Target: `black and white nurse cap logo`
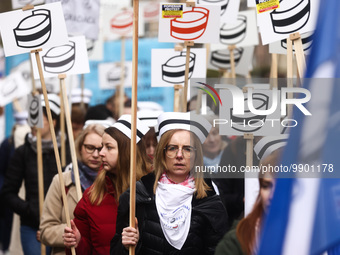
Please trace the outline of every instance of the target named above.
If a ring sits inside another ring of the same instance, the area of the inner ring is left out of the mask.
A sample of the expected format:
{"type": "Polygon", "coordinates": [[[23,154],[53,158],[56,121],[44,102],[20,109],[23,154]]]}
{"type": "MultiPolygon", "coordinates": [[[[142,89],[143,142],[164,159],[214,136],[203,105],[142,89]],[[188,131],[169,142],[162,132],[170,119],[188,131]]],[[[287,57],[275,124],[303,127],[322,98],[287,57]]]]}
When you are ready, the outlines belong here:
{"type": "MultiPolygon", "coordinates": [[[[47,94],[50,108],[51,110],[54,114],[59,115],[60,113],[60,99],[58,95],[54,94],[47,94]]],[[[45,100],[43,95],[39,95],[41,96],[41,103],[42,107],[46,107],[45,100]]]]}
{"type": "Polygon", "coordinates": [[[283,135],[271,136],[267,136],[258,141],[254,147],[254,150],[259,160],[265,159],[268,156],[274,151],[283,147],[287,144],[288,136],[288,134],[281,134],[283,135]]]}
{"type": "MultiPolygon", "coordinates": [[[[124,134],[130,139],[131,139],[131,115],[127,114],[123,115],[122,115],[113,126],[114,127],[116,128],[124,134]]],[[[149,127],[142,122],[142,121],[137,118],[137,133],[136,142],[138,143],[145,134],[149,131],[149,127]]]]}
{"type": "Polygon", "coordinates": [[[166,112],[161,114],[158,118],[158,122],[159,134],[160,137],[165,133],[170,130],[179,129],[187,130],[193,132],[200,140],[202,144],[203,144],[207,137],[212,126],[206,119],[199,115],[187,112],[184,113],[180,112],[166,112]]]}

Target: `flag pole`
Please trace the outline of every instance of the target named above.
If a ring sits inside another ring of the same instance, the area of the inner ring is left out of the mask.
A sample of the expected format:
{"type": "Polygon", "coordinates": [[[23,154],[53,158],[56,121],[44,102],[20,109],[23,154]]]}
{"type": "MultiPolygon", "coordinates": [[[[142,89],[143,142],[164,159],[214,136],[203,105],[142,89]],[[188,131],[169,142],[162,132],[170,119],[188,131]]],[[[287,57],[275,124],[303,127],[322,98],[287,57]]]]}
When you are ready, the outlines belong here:
{"type": "MultiPolygon", "coordinates": [[[[137,123],[137,92],[138,70],[138,29],[139,7],[139,0],[133,0],[133,15],[134,13],[133,22],[133,45],[132,68],[132,99],[131,134],[131,141],[130,174],[130,204],[129,223],[130,227],[135,228],[135,215],[136,193],[136,145],[137,123]]],[[[135,255],[135,247],[130,245],[129,250],[129,255],[135,255]]]]}

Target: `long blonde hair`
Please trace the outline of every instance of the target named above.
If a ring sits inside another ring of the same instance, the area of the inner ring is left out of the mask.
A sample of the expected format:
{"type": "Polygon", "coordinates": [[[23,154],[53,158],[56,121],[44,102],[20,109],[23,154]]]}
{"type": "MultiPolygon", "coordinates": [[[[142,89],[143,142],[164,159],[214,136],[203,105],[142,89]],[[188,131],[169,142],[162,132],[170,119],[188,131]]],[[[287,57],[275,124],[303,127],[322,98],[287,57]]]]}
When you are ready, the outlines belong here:
{"type": "MultiPolygon", "coordinates": [[[[167,170],[166,161],[165,157],[166,157],[164,149],[169,143],[172,137],[177,131],[181,131],[183,129],[176,129],[174,130],[170,130],[162,135],[155,151],[154,164],[155,181],[154,186],[154,194],[158,185],[158,181],[163,173],[163,172],[167,170]]],[[[195,182],[196,194],[197,198],[203,198],[207,196],[206,192],[211,188],[205,183],[202,171],[192,172],[193,176],[194,174],[195,182]]],[[[190,132],[192,140],[193,138],[193,145],[196,149],[196,154],[193,168],[191,169],[195,169],[195,166],[203,166],[203,158],[202,147],[200,141],[196,135],[190,132]]]]}
{"type": "MultiPolygon", "coordinates": [[[[112,174],[107,172],[103,170],[99,173],[96,179],[90,189],[89,197],[92,204],[97,203],[99,206],[107,192],[106,180],[106,176],[110,177],[113,183],[115,190],[115,197],[118,202],[121,194],[127,190],[129,186],[130,176],[130,139],[115,127],[109,127],[103,131],[117,141],[118,147],[118,158],[116,168],[116,174],[112,174]]],[[[137,146],[136,178],[138,180],[147,173],[147,169],[144,169],[148,166],[148,162],[144,162],[146,157],[142,153],[146,154],[145,150],[141,150],[139,146],[137,146]]]]}

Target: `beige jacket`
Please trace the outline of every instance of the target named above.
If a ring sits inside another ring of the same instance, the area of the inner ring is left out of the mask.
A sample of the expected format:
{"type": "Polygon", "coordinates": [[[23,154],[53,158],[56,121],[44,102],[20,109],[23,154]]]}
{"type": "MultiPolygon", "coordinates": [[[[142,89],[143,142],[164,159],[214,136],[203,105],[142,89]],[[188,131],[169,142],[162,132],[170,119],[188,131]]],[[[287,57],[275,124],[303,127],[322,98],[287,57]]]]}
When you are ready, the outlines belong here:
{"type": "MultiPolygon", "coordinates": [[[[43,207],[42,215],[40,220],[41,242],[46,245],[52,247],[52,253],[50,254],[57,255],[66,254],[62,236],[66,225],[66,220],[62,198],[60,186],[59,175],[55,175],[47,193],[43,207]]],[[[71,175],[71,171],[63,172],[63,176],[64,182],[66,187],[70,187],[69,188],[66,196],[69,209],[70,220],[74,218],[73,213],[77,203],[77,197],[75,185],[72,182],[71,175]]]]}

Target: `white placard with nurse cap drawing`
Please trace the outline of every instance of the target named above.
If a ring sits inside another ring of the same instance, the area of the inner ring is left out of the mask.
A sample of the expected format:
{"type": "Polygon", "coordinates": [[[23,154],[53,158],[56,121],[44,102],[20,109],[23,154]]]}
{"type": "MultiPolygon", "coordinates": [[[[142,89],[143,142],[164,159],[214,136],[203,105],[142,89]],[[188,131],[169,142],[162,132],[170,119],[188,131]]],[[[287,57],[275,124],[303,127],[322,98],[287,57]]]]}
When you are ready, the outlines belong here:
{"type": "Polygon", "coordinates": [[[25,7],[25,6],[31,4],[29,5],[33,5],[35,6],[39,4],[42,4],[46,1],[42,0],[12,0],[12,9],[17,9],[25,7]]]}
{"type": "Polygon", "coordinates": [[[22,75],[21,72],[15,72],[13,73],[12,73],[4,79],[0,81],[0,106],[4,106],[9,103],[10,103],[16,98],[20,98],[25,96],[31,92],[31,87],[28,87],[27,84],[22,75]]]}
{"type": "Polygon", "coordinates": [[[159,42],[174,42],[193,41],[196,43],[219,43],[220,14],[221,10],[220,6],[210,5],[203,5],[192,7],[186,7],[186,4],[174,3],[161,3],[160,8],[158,38],[159,42]],[[172,15],[172,9],[182,9],[182,16],[180,11],[176,11],[176,16],[172,15]],[[164,8],[164,16],[162,10],[164,8]]]}
{"type": "Polygon", "coordinates": [[[223,23],[232,23],[236,22],[239,9],[240,5],[240,0],[195,0],[199,7],[199,5],[215,5],[220,6],[220,13],[221,17],[220,22],[223,23]]]}
{"type": "MultiPolygon", "coordinates": [[[[73,37],[69,37],[68,43],[47,49],[44,49],[40,54],[41,61],[43,73],[44,77],[56,77],[60,74],[78,74],[89,73],[89,63],[87,54],[87,50],[86,41],[84,36],[77,36],[73,37]]],[[[39,74],[37,65],[34,57],[34,53],[32,53],[32,59],[35,61],[32,61],[33,70],[35,79],[39,79],[39,74]]]]}
{"type": "Polygon", "coordinates": [[[279,8],[272,11],[269,11],[257,14],[258,19],[257,19],[260,30],[263,45],[265,45],[277,41],[288,38],[290,34],[298,32],[301,34],[315,30],[315,26],[316,24],[319,7],[319,0],[281,0],[279,8]]]}
{"type": "Polygon", "coordinates": [[[224,45],[235,45],[239,47],[255,46],[259,44],[259,39],[256,18],[256,10],[248,10],[246,11],[239,12],[237,18],[236,22],[232,23],[221,23],[220,32],[220,43],[224,45]]]}
{"type": "MultiPolygon", "coordinates": [[[[287,54],[287,39],[282,39],[282,40],[274,42],[269,44],[269,53],[274,54],[272,53],[281,54],[287,54]]],[[[313,36],[314,30],[313,32],[309,32],[301,34],[302,45],[303,51],[304,49],[304,54],[309,55],[310,53],[311,48],[313,44],[313,36]]],[[[295,53],[295,46],[293,43],[293,53],[295,53]]]]}
{"type": "Polygon", "coordinates": [[[67,31],[61,4],[60,2],[59,2],[37,6],[33,9],[24,11],[20,10],[2,13],[0,15],[0,30],[6,57],[30,52],[32,50],[43,48],[49,48],[60,45],[66,44],[68,41],[67,31]]]}
{"type": "MultiPolygon", "coordinates": [[[[115,89],[117,85],[121,85],[121,77],[122,75],[121,62],[110,62],[106,63],[102,63],[98,65],[99,81],[99,87],[102,89],[115,89]]],[[[125,64],[124,71],[124,87],[131,87],[132,85],[132,61],[125,61],[124,64],[125,64]]]]}
{"type": "MultiPolygon", "coordinates": [[[[176,51],[173,49],[152,49],[151,56],[151,87],[172,87],[176,84],[183,84],[185,79],[186,55],[185,49],[182,51],[176,51]]],[[[189,71],[188,78],[206,78],[206,48],[193,48],[190,50],[189,63],[189,71]]]]}

